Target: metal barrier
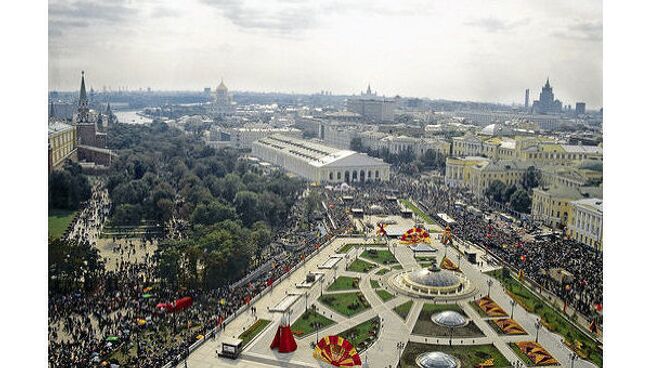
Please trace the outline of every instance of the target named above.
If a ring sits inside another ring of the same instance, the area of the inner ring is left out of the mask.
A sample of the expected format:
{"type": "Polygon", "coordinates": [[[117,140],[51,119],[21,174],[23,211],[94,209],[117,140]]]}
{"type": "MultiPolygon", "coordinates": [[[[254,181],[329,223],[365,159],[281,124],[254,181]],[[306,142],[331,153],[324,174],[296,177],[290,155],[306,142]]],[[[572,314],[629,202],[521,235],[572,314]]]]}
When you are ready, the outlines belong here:
{"type": "MultiPolygon", "coordinates": [[[[485,247],[463,240],[452,235],[465,244],[470,244],[485,251],[489,255],[495,259],[513,275],[517,275],[517,270],[489,249],[485,247]]],[[[524,275],[524,281],[519,283],[534,294],[538,294],[533,290],[536,288],[542,290],[556,298],[561,299],[552,292],[548,290],[533,280],[524,275]],[[531,285],[533,289],[531,291],[531,285]]],[[[598,344],[602,343],[599,339],[594,336],[582,326],[573,321],[562,313],[557,312],[568,322],[581,331],[593,341],[598,344]]],[[[540,300],[553,309],[555,309],[555,307],[549,304],[541,294],[540,300]]],[[[574,308],[575,313],[585,320],[588,320],[583,314],[574,308]]]]}
{"type": "MultiPolygon", "coordinates": [[[[203,338],[198,340],[188,348],[188,354],[199,348],[206,340],[216,334],[221,330],[223,325],[226,325],[249,308],[249,304],[244,304],[233,314],[229,316],[223,321],[221,325],[210,330],[205,334],[203,338]]],[[[318,247],[318,250],[313,252],[303,260],[299,262],[287,272],[282,275],[274,284],[277,282],[281,282],[292,275],[291,274],[297,270],[308,261],[318,254],[333,241],[337,237],[331,237],[321,244],[321,240],[326,239],[327,235],[318,239],[318,243],[322,245],[318,247]]],[[[250,304],[255,302],[267,294],[273,289],[273,285],[271,285],[255,296],[251,299],[250,304]]],[[[163,365],[162,368],[171,368],[173,367],[182,360],[183,356],[179,354],[175,358],[174,360],[163,365]]]]}

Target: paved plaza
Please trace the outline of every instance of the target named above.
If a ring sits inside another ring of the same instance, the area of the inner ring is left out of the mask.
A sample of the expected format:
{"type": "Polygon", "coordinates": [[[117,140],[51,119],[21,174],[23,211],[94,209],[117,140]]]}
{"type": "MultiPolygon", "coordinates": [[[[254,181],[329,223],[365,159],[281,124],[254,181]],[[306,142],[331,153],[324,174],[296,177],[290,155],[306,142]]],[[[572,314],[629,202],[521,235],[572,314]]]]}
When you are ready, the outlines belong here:
{"type": "MultiPolygon", "coordinates": [[[[375,243],[371,233],[367,238],[338,237],[322,248],[319,253],[251,305],[258,310],[255,316],[248,310],[235,318],[213,339],[209,339],[188,357],[187,366],[193,368],[222,367],[317,367],[318,363],[312,356],[312,343],[316,341],[316,334],[296,338],[298,348],[294,353],[281,354],[269,348],[282,317],[282,312],[272,312],[287,295],[296,294],[300,297],[285,300],[294,300],[288,311],[292,325],[308,307],[336,323],[318,332],[319,337],[338,334],[375,317],[379,317],[381,324],[377,339],[365,350],[360,353],[363,362],[367,361],[370,367],[395,367],[399,358],[398,344],[412,342],[432,345],[430,351],[436,351],[436,345],[449,347],[449,338],[445,336],[421,336],[412,333],[424,304],[444,303],[457,304],[465,315],[480,329],[483,337],[452,337],[452,346],[493,345],[512,364],[523,363],[508,344],[525,341],[535,341],[537,316],[527,313],[519,304],[514,307],[514,319],[527,333],[520,335],[499,335],[490,324],[488,317],[482,317],[470,303],[488,294],[488,277],[484,272],[496,269],[482,250],[478,252],[478,265],[471,264],[464,258],[460,258],[460,270],[476,288],[475,292],[458,300],[444,301],[408,296],[393,288],[387,280],[401,270],[419,269],[421,265],[408,247],[392,239],[387,246],[368,245],[374,249],[393,251],[398,264],[380,264],[368,258],[361,258],[377,267],[366,273],[353,272],[345,269],[364,252],[364,247],[349,247],[334,268],[320,268],[345,245],[351,243],[375,243]],[[371,307],[349,317],[332,310],[318,301],[322,287],[317,281],[309,288],[296,286],[304,282],[309,271],[324,273],[322,288],[324,295],[360,291],[371,307]],[[221,350],[221,343],[226,338],[236,338],[254,323],[258,319],[271,320],[270,324],[248,344],[244,348],[238,360],[218,358],[216,352],[221,350]],[[339,276],[359,278],[358,290],[340,291],[327,291],[327,287],[339,276]],[[413,303],[405,321],[392,309],[411,300],[413,303]],[[380,288],[396,296],[384,302],[377,293],[380,288]]],[[[571,367],[571,350],[564,345],[561,336],[551,333],[543,327],[539,330],[539,343],[564,367],[571,367]]],[[[495,279],[490,289],[490,296],[509,316],[512,310],[511,299],[495,279]]],[[[439,263],[446,251],[446,257],[458,265],[458,250],[452,247],[445,250],[434,232],[432,245],[435,249],[439,263]]],[[[589,362],[577,359],[572,367],[581,368],[596,367],[589,362]]],[[[409,220],[411,227],[416,221],[409,220]]]]}

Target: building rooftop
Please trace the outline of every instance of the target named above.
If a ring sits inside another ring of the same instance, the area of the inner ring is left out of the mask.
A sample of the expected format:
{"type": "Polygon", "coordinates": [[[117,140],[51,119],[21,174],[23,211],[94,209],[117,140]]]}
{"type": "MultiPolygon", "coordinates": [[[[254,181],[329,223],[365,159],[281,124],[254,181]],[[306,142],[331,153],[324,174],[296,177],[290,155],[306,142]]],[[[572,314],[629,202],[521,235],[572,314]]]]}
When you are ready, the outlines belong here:
{"type": "Polygon", "coordinates": [[[535,188],[534,191],[539,191],[547,194],[552,197],[558,198],[571,199],[578,200],[576,199],[591,198],[602,198],[602,186],[584,187],[570,187],[562,185],[553,185],[546,188],[535,188]]]}
{"type": "Polygon", "coordinates": [[[602,154],[603,151],[601,147],[596,146],[578,145],[569,145],[563,144],[565,145],[560,145],[562,149],[564,149],[565,152],[570,153],[598,153],[602,154]]]}
{"type": "Polygon", "coordinates": [[[60,121],[54,121],[49,123],[48,124],[48,135],[52,135],[52,134],[71,129],[73,129],[73,126],[60,121]]]}
{"type": "Polygon", "coordinates": [[[383,161],[354,151],[335,148],[311,141],[286,136],[279,134],[275,134],[255,141],[258,144],[268,146],[300,159],[309,163],[310,165],[320,167],[332,164],[353,166],[358,165],[386,165],[383,161]]]}
{"type": "Polygon", "coordinates": [[[586,208],[599,213],[602,214],[603,212],[603,200],[600,198],[588,198],[586,199],[582,199],[571,202],[573,204],[580,207],[586,208]]]}

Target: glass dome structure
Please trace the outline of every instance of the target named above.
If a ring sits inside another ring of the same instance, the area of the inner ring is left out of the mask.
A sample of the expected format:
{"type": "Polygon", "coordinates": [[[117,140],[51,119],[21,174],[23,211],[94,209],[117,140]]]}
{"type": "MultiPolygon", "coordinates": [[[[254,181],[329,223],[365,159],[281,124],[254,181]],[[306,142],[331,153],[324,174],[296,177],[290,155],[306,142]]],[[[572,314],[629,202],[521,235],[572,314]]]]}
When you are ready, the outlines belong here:
{"type": "Polygon", "coordinates": [[[457,312],[453,311],[443,311],[432,316],[432,321],[437,324],[445,327],[452,328],[460,327],[464,326],[468,324],[468,320],[464,316],[457,312]]]}
{"type": "Polygon", "coordinates": [[[447,270],[431,271],[427,269],[414,270],[406,276],[411,282],[421,285],[432,287],[450,287],[459,285],[462,281],[452,272],[447,270]]]}
{"type": "Polygon", "coordinates": [[[419,355],[416,359],[416,363],[418,367],[423,368],[460,368],[460,363],[458,359],[448,354],[440,352],[428,352],[419,355]]]}

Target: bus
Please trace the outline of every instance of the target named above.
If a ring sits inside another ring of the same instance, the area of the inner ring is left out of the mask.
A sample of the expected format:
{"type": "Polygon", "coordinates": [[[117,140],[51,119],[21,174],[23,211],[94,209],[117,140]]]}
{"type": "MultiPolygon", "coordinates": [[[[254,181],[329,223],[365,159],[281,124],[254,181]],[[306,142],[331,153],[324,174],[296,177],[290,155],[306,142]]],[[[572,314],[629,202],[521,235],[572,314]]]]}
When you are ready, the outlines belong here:
{"type": "Polygon", "coordinates": [[[516,219],[513,217],[505,213],[499,213],[499,219],[508,223],[510,223],[512,224],[516,222],[516,219]]]}
{"type": "Polygon", "coordinates": [[[440,220],[444,226],[448,226],[453,227],[456,223],[456,221],[448,215],[445,213],[438,213],[437,216],[440,220]]]}

